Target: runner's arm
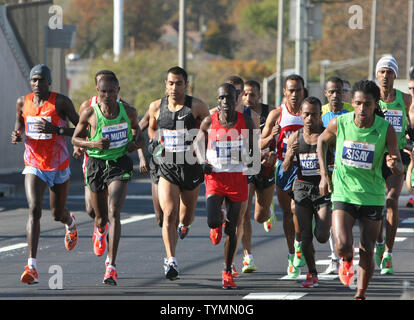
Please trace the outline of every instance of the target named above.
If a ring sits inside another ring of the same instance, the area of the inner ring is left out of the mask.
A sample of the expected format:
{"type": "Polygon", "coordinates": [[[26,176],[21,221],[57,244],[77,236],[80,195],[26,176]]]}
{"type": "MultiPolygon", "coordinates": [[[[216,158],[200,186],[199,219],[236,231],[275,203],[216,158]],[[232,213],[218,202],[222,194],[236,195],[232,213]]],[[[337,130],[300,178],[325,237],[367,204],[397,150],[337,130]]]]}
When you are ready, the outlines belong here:
{"type": "Polygon", "coordinates": [[[17,143],[22,141],[22,135],[24,131],[25,126],[24,123],[24,119],[22,115],[23,114],[24,100],[24,96],[22,96],[17,99],[16,106],[16,116],[14,128],[11,135],[11,143],[13,144],[17,144],[17,143]]]}
{"type": "Polygon", "coordinates": [[[294,158],[297,153],[299,147],[298,138],[298,131],[295,131],[289,138],[287,144],[287,149],[284,160],[282,164],[283,171],[287,172],[288,171],[292,168],[294,158]]]}
{"type": "Polygon", "coordinates": [[[275,109],[270,112],[268,116],[264,127],[261,136],[261,140],[260,145],[261,149],[265,149],[269,147],[272,141],[276,139],[277,133],[278,135],[280,131],[280,127],[277,123],[278,120],[280,115],[280,111],[279,109],[275,109]]]}
{"type": "Polygon", "coordinates": [[[386,146],[388,150],[388,153],[386,157],[386,162],[387,166],[391,169],[392,173],[396,175],[400,175],[404,174],[404,167],[402,163],[400,152],[398,146],[398,139],[395,130],[392,125],[389,125],[388,127],[386,139],[386,146]]]}
{"type": "Polygon", "coordinates": [[[212,117],[208,116],[201,122],[200,129],[193,143],[194,149],[198,162],[202,165],[208,164],[207,163],[206,154],[206,150],[208,139],[208,130],[210,129],[211,125],[211,118],[212,117]]]}
{"type": "Polygon", "coordinates": [[[319,190],[321,195],[326,195],[332,192],[333,189],[331,180],[329,176],[328,164],[327,159],[327,154],[329,146],[336,138],[337,134],[337,118],[333,118],[329,123],[327,127],[318,138],[317,147],[317,152],[319,163],[321,179],[319,186],[319,190]]]}

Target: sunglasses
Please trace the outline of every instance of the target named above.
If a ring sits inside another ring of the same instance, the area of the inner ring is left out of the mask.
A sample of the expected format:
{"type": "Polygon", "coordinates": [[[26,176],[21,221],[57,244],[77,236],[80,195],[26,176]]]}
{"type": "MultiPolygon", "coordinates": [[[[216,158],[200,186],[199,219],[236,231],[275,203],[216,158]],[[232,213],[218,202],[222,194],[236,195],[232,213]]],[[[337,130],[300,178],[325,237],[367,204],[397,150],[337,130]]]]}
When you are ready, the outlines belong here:
{"type": "Polygon", "coordinates": [[[408,87],[409,90],[413,90],[414,88],[414,87],[408,87]]]}
{"type": "Polygon", "coordinates": [[[352,90],[348,88],[343,88],[343,91],[348,92],[352,90]]]}

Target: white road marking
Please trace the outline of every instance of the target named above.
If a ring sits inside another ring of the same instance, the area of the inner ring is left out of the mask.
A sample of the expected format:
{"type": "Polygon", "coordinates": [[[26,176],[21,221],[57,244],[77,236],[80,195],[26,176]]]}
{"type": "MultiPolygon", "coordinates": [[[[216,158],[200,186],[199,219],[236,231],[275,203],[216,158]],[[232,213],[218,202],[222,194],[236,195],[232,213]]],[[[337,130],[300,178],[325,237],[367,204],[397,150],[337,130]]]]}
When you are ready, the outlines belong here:
{"type": "MultiPolygon", "coordinates": [[[[322,281],[327,280],[334,280],[339,277],[337,276],[339,275],[334,275],[318,274],[318,278],[319,282],[321,279],[322,281]]],[[[300,281],[306,280],[306,273],[301,275],[300,275],[296,278],[293,279],[288,277],[287,275],[279,279],[282,280],[302,280],[300,281]]]]}
{"type": "Polygon", "coordinates": [[[13,245],[12,245],[1,248],[0,249],[0,253],[6,252],[22,248],[27,247],[27,243],[18,243],[13,245]]]}
{"type": "Polygon", "coordinates": [[[266,293],[251,293],[246,296],[243,297],[243,300],[297,300],[301,298],[307,294],[308,293],[294,292],[270,292],[266,293]]]}
{"type": "Polygon", "coordinates": [[[410,224],[414,224],[414,218],[410,217],[410,218],[405,219],[401,221],[401,223],[410,224]]]}
{"type": "Polygon", "coordinates": [[[155,216],[155,214],[148,214],[144,215],[136,216],[124,219],[123,219],[120,221],[121,225],[130,223],[144,220],[154,218],[155,216]]]}
{"type": "Polygon", "coordinates": [[[397,231],[397,233],[414,233],[414,228],[398,228],[397,231]]]}
{"type": "Polygon", "coordinates": [[[395,237],[394,241],[397,242],[402,242],[406,240],[408,238],[404,237],[395,237]]]}
{"type": "MultiPolygon", "coordinates": [[[[131,200],[152,200],[152,196],[150,195],[127,195],[126,199],[131,200]]],[[[86,197],[83,195],[70,195],[66,198],[69,200],[82,200],[86,197]]],[[[198,201],[205,202],[206,200],[205,196],[199,196],[198,199],[198,201]]]]}

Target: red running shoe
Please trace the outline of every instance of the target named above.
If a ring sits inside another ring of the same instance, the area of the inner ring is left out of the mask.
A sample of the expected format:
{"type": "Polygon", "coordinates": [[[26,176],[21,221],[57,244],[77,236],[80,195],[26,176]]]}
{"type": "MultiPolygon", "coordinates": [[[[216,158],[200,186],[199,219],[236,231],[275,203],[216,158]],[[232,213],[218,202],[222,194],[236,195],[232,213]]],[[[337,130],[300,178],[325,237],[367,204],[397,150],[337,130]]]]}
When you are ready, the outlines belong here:
{"type": "Polygon", "coordinates": [[[106,238],[108,231],[108,224],[105,225],[105,229],[104,233],[101,233],[94,223],[93,245],[95,256],[100,256],[104,254],[106,247],[106,238]]]}
{"type": "Polygon", "coordinates": [[[232,272],[230,271],[223,271],[222,274],[222,285],[223,289],[233,289],[237,288],[236,284],[235,284],[233,279],[232,272]]]}

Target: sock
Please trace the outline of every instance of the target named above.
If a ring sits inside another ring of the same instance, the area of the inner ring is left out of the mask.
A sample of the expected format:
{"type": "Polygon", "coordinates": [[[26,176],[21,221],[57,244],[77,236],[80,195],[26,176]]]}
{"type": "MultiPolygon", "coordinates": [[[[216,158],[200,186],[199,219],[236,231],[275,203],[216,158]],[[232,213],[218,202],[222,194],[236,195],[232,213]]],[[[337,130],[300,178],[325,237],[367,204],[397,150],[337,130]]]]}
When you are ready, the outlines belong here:
{"type": "Polygon", "coordinates": [[[392,253],[386,252],[384,252],[384,257],[387,256],[392,257],[392,253]]]}
{"type": "Polygon", "coordinates": [[[252,254],[249,254],[245,255],[245,258],[247,258],[251,260],[253,260],[253,255],[252,254]]]}
{"type": "Polygon", "coordinates": [[[37,269],[36,262],[36,258],[29,258],[28,261],[28,266],[32,269],[37,269]]]}
{"type": "Polygon", "coordinates": [[[109,256],[107,256],[105,261],[105,265],[107,262],[109,266],[110,259],[109,256]]]}
{"type": "Polygon", "coordinates": [[[291,258],[295,256],[295,254],[292,254],[288,253],[288,258],[291,258]]]}
{"type": "Polygon", "coordinates": [[[172,262],[177,265],[177,261],[175,257],[170,257],[168,260],[168,264],[170,264],[172,262]]]}
{"type": "Polygon", "coordinates": [[[376,242],[377,245],[382,246],[385,244],[385,240],[381,241],[383,242],[376,242]]]}
{"type": "Polygon", "coordinates": [[[294,244],[297,245],[301,245],[302,243],[302,241],[299,241],[295,240],[294,244]]]}
{"type": "Polygon", "coordinates": [[[72,230],[74,228],[75,224],[75,218],[74,220],[73,216],[71,216],[72,218],[72,223],[70,225],[66,225],[66,227],[68,230],[72,230]]]}

